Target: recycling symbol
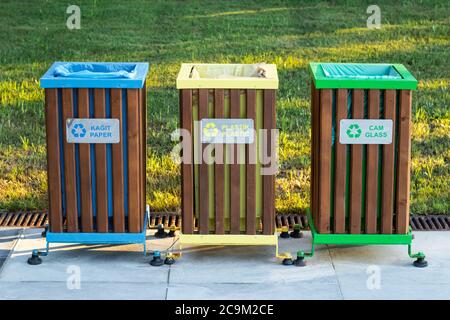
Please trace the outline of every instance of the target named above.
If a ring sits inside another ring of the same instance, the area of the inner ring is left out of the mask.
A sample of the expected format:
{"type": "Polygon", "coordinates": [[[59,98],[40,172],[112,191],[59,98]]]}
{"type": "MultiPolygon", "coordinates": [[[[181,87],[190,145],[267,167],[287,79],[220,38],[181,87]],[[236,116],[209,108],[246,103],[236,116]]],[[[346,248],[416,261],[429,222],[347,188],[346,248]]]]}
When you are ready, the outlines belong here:
{"type": "Polygon", "coordinates": [[[359,138],[361,135],[362,131],[359,125],[354,123],[349,126],[346,132],[349,138],[359,138]]]}
{"type": "Polygon", "coordinates": [[[213,123],[207,123],[203,129],[203,132],[204,136],[209,137],[215,137],[218,135],[219,131],[215,124],[213,123]]]}
{"type": "Polygon", "coordinates": [[[86,129],[83,124],[79,123],[78,123],[74,125],[71,131],[72,135],[76,138],[84,138],[86,135],[86,129]]]}

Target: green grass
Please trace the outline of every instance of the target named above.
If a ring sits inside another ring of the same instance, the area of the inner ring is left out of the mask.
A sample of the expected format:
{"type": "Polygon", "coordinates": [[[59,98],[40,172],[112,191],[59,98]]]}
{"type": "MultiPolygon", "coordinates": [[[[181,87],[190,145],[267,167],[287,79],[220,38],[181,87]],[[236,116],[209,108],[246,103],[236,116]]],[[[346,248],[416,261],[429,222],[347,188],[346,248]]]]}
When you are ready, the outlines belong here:
{"type": "Polygon", "coordinates": [[[171,162],[169,154],[174,144],[169,135],[178,125],[178,93],[175,88],[175,80],[181,62],[253,63],[263,61],[277,64],[280,80],[278,99],[277,123],[280,130],[281,170],[277,178],[277,194],[276,207],[279,212],[294,212],[305,209],[309,205],[310,145],[309,77],[306,64],[311,61],[364,62],[401,62],[420,80],[419,89],[413,96],[413,131],[411,195],[411,211],[415,213],[450,213],[450,110],[448,104],[450,100],[450,53],[450,10],[447,1],[377,1],[382,13],[382,30],[370,30],[366,28],[368,1],[249,1],[245,3],[238,1],[96,1],[78,0],[82,15],[81,30],[68,30],[65,24],[68,1],[25,1],[1,0],[0,5],[0,129],[0,210],[46,209],[46,170],[43,90],[39,88],[38,79],[55,60],[78,61],[150,61],[148,109],[148,144],[149,158],[147,170],[148,201],[154,211],[177,211],[180,203],[179,168],[171,162]]]}

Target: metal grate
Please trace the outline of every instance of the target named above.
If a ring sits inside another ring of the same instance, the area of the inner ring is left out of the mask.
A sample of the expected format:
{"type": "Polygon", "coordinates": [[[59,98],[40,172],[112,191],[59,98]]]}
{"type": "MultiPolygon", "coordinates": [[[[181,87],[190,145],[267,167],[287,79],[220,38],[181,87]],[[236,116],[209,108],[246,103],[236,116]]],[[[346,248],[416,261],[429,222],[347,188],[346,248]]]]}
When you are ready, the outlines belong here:
{"type": "MultiPolygon", "coordinates": [[[[30,212],[0,212],[0,227],[44,227],[47,223],[47,213],[44,211],[32,211],[30,212]]],[[[450,216],[442,215],[429,215],[425,216],[417,215],[412,215],[410,219],[410,225],[414,231],[450,231],[450,216]]],[[[181,216],[179,213],[171,212],[157,212],[150,215],[149,228],[155,228],[158,224],[163,224],[167,228],[172,226],[181,227],[181,216]]],[[[307,229],[308,227],[307,216],[300,214],[277,214],[275,218],[276,220],[276,228],[280,228],[288,225],[291,230],[294,224],[299,224],[302,229],[307,229]]]]}
{"type": "Polygon", "coordinates": [[[0,212],[0,227],[44,227],[47,222],[47,213],[44,211],[33,211],[31,212],[0,212]]]}
{"type": "Polygon", "coordinates": [[[413,230],[418,231],[450,231],[450,216],[438,215],[426,215],[428,216],[413,215],[410,219],[410,224],[413,230]]]}

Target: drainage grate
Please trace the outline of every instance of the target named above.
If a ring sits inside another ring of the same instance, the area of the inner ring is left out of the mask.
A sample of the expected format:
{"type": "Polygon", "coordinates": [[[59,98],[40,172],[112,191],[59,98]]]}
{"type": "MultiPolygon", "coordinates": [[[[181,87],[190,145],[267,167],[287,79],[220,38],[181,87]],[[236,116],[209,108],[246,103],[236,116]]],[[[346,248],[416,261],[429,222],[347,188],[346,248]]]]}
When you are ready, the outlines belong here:
{"type": "Polygon", "coordinates": [[[428,216],[413,215],[410,219],[410,224],[413,230],[418,231],[450,231],[450,216],[438,215],[426,215],[428,216]]]}
{"type": "MultiPolygon", "coordinates": [[[[33,211],[31,212],[0,212],[0,227],[44,227],[47,223],[47,213],[44,211],[33,211]]],[[[442,215],[429,215],[425,216],[417,215],[412,215],[410,219],[410,225],[414,231],[450,231],[450,216],[442,215]]],[[[158,224],[163,224],[167,228],[172,226],[181,227],[181,216],[179,213],[171,212],[157,212],[150,215],[149,228],[155,228],[158,224]]],[[[302,229],[307,229],[308,227],[307,217],[305,215],[297,214],[276,214],[276,228],[280,228],[288,225],[291,230],[294,224],[299,224],[302,229]]]]}
{"type": "Polygon", "coordinates": [[[44,211],[34,211],[32,212],[0,212],[0,227],[44,227],[47,222],[47,213],[44,211]]]}

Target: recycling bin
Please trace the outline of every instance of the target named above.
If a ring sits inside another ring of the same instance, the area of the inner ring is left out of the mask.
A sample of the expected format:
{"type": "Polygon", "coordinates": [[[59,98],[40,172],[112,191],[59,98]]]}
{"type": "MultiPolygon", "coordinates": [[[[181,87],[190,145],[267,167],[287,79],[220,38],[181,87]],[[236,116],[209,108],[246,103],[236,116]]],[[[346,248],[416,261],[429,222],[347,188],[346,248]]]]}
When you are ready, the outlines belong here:
{"type": "Polygon", "coordinates": [[[274,182],[277,167],[275,110],[278,81],[276,66],[271,64],[182,64],[177,80],[180,102],[180,125],[182,133],[182,180],[182,233],[179,240],[183,243],[214,244],[274,244],[275,220],[274,197],[275,193],[274,182]]]}
{"type": "Polygon", "coordinates": [[[45,106],[48,174],[49,228],[46,242],[113,243],[123,243],[145,242],[146,196],[145,172],[146,164],[146,76],[149,67],[147,63],[55,62],[40,80],[41,87],[45,89],[45,106]]]}
{"type": "Polygon", "coordinates": [[[315,63],[311,63],[312,139],[311,217],[316,231],[323,234],[395,234],[404,235],[409,233],[410,157],[411,109],[412,93],[417,87],[417,81],[403,65],[399,64],[315,63]]]}

